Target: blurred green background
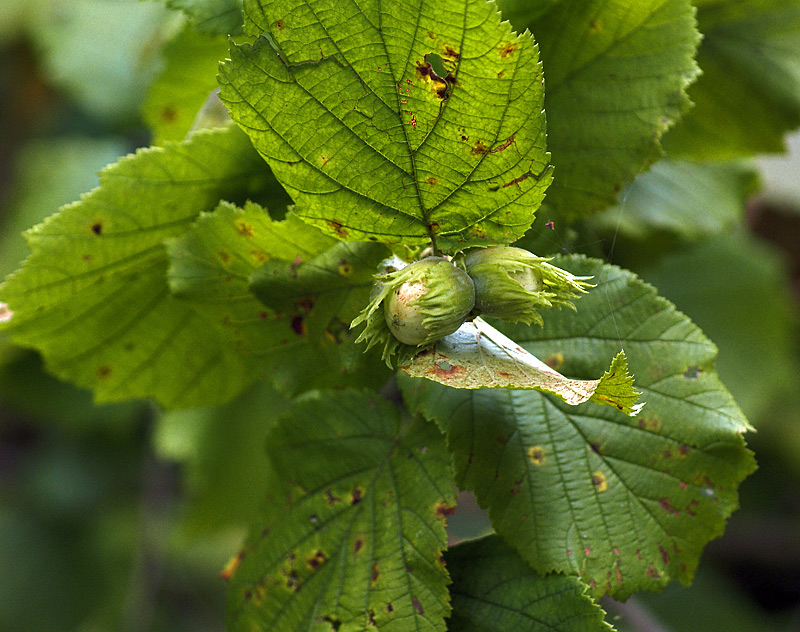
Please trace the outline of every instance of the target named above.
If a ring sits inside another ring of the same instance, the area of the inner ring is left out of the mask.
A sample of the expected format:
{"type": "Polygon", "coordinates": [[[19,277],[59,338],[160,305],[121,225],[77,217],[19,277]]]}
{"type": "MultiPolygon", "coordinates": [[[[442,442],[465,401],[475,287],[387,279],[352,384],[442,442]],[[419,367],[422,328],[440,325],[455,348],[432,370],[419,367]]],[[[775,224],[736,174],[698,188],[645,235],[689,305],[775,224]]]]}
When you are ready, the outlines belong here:
{"type": "MultiPolygon", "coordinates": [[[[126,630],[222,630],[225,583],[218,576],[257,511],[268,471],[261,444],[271,422],[287,404],[281,395],[260,384],[227,408],[164,414],[145,401],[95,408],[89,394],[48,378],[36,353],[13,347],[0,335],[0,632],[126,630]]],[[[692,588],[675,585],[659,595],[636,596],[623,605],[605,601],[610,621],[621,630],[690,632],[800,630],[800,251],[800,136],[793,136],[786,156],[760,158],[761,185],[751,178],[733,193],[738,213],[699,232],[639,230],[635,208],[648,203],[629,192],[614,209],[570,233],[543,233],[553,250],[584,250],[634,270],[697,322],[720,348],[718,371],[758,431],[748,438],[761,467],[742,487],[741,508],[730,521],[725,536],[709,545],[692,588]]],[[[152,140],[145,124],[148,91],[164,67],[166,45],[182,32],[184,18],[153,0],[2,0],[0,26],[0,274],[11,273],[27,254],[21,232],[97,185],[96,170],[152,140]]],[[[482,532],[487,522],[466,495],[450,523],[453,541],[482,532]]]]}

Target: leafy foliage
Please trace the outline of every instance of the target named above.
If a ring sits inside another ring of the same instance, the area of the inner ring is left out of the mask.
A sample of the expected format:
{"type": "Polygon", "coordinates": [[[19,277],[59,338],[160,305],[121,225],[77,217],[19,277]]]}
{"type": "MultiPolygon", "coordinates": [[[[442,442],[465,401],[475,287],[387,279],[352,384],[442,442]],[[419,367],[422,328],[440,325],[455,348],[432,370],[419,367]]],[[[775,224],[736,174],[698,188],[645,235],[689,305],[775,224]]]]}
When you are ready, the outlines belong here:
{"type": "Polygon", "coordinates": [[[542,15],[534,2],[530,19],[520,7],[512,15],[516,28],[529,27],[537,37],[546,79],[545,106],[548,118],[548,145],[555,168],[555,179],[547,200],[564,217],[585,216],[612,204],[623,187],[659,156],[659,138],[689,105],[684,89],[699,73],[693,57],[699,38],[689,0],[648,0],[632,3],[614,3],[603,0],[560,0],[542,15]]]}
{"type": "Polygon", "coordinates": [[[221,66],[221,97],[297,204],[297,215],[342,239],[414,244],[433,241],[446,252],[472,244],[511,243],[529,227],[551,177],[546,150],[541,73],[531,36],[513,34],[490,3],[474,0],[449,4],[422,0],[412,4],[362,7],[357,3],[246,2],[247,32],[260,37],[253,45],[233,46],[230,61],[221,66]]]}
{"type": "Polygon", "coordinates": [[[716,349],[690,321],[630,274],[588,259],[555,260],[578,276],[590,274],[602,280],[598,290],[582,299],[582,308],[575,316],[547,316],[542,330],[509,325],[503,328],[531,353],[542,355],[569,374],[584,375],[599,372],[609,349],[623,345],[647,405],[637,419],[625,416],[606,406],[574,410],[531,391],[449,389],[427,381],[401,381],[409,407],[436,421],[447,435],[459,487],[475,490],[481,504],[488,506],[494,527],[538,572],[578,573],[594,593],[625,597],[638,590],[653,590],[672,579],[691,580],[704,543],[720,534],[725,519],[737,505],[736,486],[754,467],[740,435],[749,426],[711,367],[716,349]]]}
{"type": "Polygon", "coordinates": [[[455,496],[441,434],[423,420],[400,419],[395,409],[374,392],[345,391],[341,393],[308,395],[298,400],[292,410],[286,413],[268,440],[270,461],[283,478],[281,494],[271,503],[273,521],[244,548],[227,573],[232,574],[230,593],[231,630],[269,629],[277,632],[301,629],[377,628],[391,630],[445,630],[444,618],[449,612],[447,577],[441,558],[446,542],[444,519],[454,506],[455,496]],[[313,416],[315,424],[306,423],[313,416]]]}
{"type": "Polygon", "coordinates": [[[665,146],[671,155],[699,159],[727,159],[748,156],[756,153],[783,151],[783,133],[800,125],[800,67],[797,61],[800,56],[800,3],[796,0],[747,0],[736,2],[721,0],[701,0],[697,3],[699,27],[704,36],[697,58],[704,74],[689,91],[694,107],[673,131],[665,137],[665,146]]]}
{"type": "MultiPolygon", "coordinates": [[[[172,411],[164,413],[137,403],[102,409],[118,435],[137,435],[136,452],[146,452],[147,433],[132,430],[138,416],[150,415],[158,455],[182,463],[187,483],[181,537],[222,541],[209,559],[217,559],[246,524],[252,525],[245,546],[226,568],[230,630],[566,630],[609,630],[596,599],[658,590],[674,579],[691,582],[702,550],[738,505],[738,485],[755,467],[741,435],[751,427],[715,372],[717,349],[696,325],[631,272],[583,256],[557,257],[558,272],[540,256],[570,247],[599,250],[598,234],[622,235],[632,261],[736,227],[756,178],[744,163],[695,162],[776,147],[779,133],[796,121],[795,0],[781,8],[772,0],[697,0],[705,76],[693,89],[699,108],[666,137],[671,156],[659,162],[661,138],[690,105],[685,90],[699,72],[693,57],[700,37],[690,0],[499,2],[517,31],[485,0],[166,0],[191,19],[173,16],[138,49],[144,77],[164,62],[142,110],[156,143],[102,170],[97,188],[26,233],[32,255],[0,288],[0,396],[48,414],[31,402],[53,385],[30,346],[57,377],[92,390],[98,402],[149,398],[172,411]],[[364,309],[391,344],[400,345],[381,302],[406,281],[379,274],[431,255],[446,264],[426,318],[448,325],[399,356],[397,377],[355,337],[364,309]],[[497,534],[448,549],[447,519],[455,510],[457,488],[473,491],[497,534]],[[538,251],[517,255],[540,266],[519,270],[506,258],[500,273],[487,245],[513,243],[538,251]],[[570,304],[591,276],[594,285],[571,312],[550,309],[570,304]],[[759,115],[758,125],[731,119],[731,112],[759,115]],[[574,287],[559,295],[554,278],[574,287]]],[[[796,367],[775,350],[792,334],[788,315],[765,313],[778,284],[777,266],[737,237],[717,251],[698,249],[649,271],[669,293],[698,307],[683,278],[701,279],[716,303],[760,314],[764,345],[743,353],[751,372],[761,353],[780,369],[769,393],[785,390],[796,367]],[[739,286],[731,299],[711,293],[715,279],[739,286]],[[732,278],[724,273],[732,263],[749,269],[732,278]]],[[[61,387],[82,414],[55,416],[58,428],[89,433],[98,415],[79,390],[61,387]]],[[[104,514],[113,533],[138,508],[104,514]]],[[[142,546],[165,550],[170,533],[161,529],[142,546]]],[[[146,577],[130,555],[116,574],[146,577]]],[[[82,505],[63,492],[52,496],[79,517],[82,505]]],[[[108,609],[118,613],[138,595],[136,585],[108,609]]],[[[114,627],[105,613],[72,627],[114,627]]],[[[165,7],[151,4],[141,24],[156,24],[165,7]]],[[[741,314],[734,332],[746,340],[752,323],[741,314]]],[[[148,498],[142,498],[142,523],[156,524],[148,498]]],[[[0,524],[0,548],[4,532],[25,526],[14,517],[0,524]]],[[[119,478],[136,462],[129,454],[119,478]]]]}
{"type": "Polygon", "coordinates": [[[482,632],[514,630],[521,632],[540,632],[552,630],[567,632],[611,631],[611,626],[603,622],[603,611],[583,594],[586,588],[575,578],[558,575],[541,576],[534,571],[498,536],[490,536],[483,539],[461,544],[448,552],[447,561],[453,580],[453,613],[450,619],[450,628],[466,632],[482,632]]]}

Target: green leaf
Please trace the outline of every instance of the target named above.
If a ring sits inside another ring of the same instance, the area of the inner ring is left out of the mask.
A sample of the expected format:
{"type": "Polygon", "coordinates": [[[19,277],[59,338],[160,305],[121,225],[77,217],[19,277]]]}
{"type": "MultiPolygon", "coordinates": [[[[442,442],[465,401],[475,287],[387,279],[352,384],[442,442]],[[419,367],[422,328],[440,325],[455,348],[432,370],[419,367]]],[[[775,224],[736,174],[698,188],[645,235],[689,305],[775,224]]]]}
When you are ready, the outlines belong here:
{"type": "Polygon", "coordinates": [[[506,325],[502,329],[528,350],[569,375],[591,375],[601,371],[608,356],[623,345],[647,405],[636,419],[606,406],[571,407],[533,391],[449,389],[427,380],[400,380],[409,407],[436,421],[446,433],[459,487],[474,490],[481,504],[488,507],[494,528],[540,573],[561,572],[578,575],[592,587],[592,593],[624,597],[638,590],[657,590],[672,579],[691,580],[704,544],[722,533],[725,520],[737,506],[737,486],[755,467],[741,435],[749,426],[731,397],[719,381],[712,365],[717,350],[687,318],[630,273],[594,260],[571,257],[552,261],[578,275],[593,275],[599,286],[583,298],[577,314],[545,312],[543,329],[506,325]]]}
{"type": "Polygon", "coordinates": [[[98,402],[151,396],[167,407],[176,407],[218,403],[238,393],[255,377],[243,356],[215,337],[209,337],[206,321],[185,304],[170,296],[166,281],[167,259],[163,241],[185,231],[201,211],[213,209],[221,197],[254,193],[264,182],[264,166],[245,135],[233,127],[197,133],[185,142],[139,151],[100,172],[100,186],[26,234],[32,253],[21,269],[0,286],[0,301],[7,302],[13,316],[6,325],[15,343],[40,349],[50,370],[58,377],[94,390],[98,402]]]}
{"type": "Polygon", "coordinates": [[[438,248],[451,252],[472,244],[511,243],[530,226],[551,177],[545,143],[542,78],[535,45],[529,34],[515,35],[507,23],[502,23],[494,5],[483,0],[418,0],[411,5],[326,1],[310,3],[247,0],[245,8],[249,33],[262,36],[252,45],[234,46],[220,73],[221,98],[295,200],[299,217],[345,240],[416,244],[434,240],[438,248]]]}
{"type": "Polygon", "coordinates": [[[686,240],[699,240],[722,232],[740,224],[747,199],[758,188],[758,174],[751,165],[744,163],[704,163],[665,159],[656,163],[648,172],[641,174],[630,184],[621,198],[621,204],[608,209],[596,218],[597,226],[635,238],[644,238],[669,233],[686,240]]]}
{"type": "Polygon", "coordinates": [[[174,295],[184,300],[232,349],[251,358],[254,365],[267,372],[271,381],[284,392],[293,393],[306,388],[332,385],[367,377],[361,374],[364,370],[375,379],[386,379],[386,372],[371,365],[372,356],[365,356],[353,342],[346,325],[367,299],[372,281],[371,273],[386,252],[384,247],[371,244],[343,244],[304,223],[290,213],[284,221],[273,221],[264,209],[250,202],[242,209],[223,202],[213,213],[203,213],[191,229],[169,245],[170,262],[169,283],[174,295]],[[268,293],[261,302],[249,289],[250,277],[263,265],[286,274],[286,282],[278,285],[274,302],[268,293]],[[338,286],[331,293],[326,286],[330,276],[313,264],[331,258],[337,267],[342,260],[361,282],[348,288],[338,286]],[[300,291],[292,285],[293,274],[309,269],[323,274],[314,285],[299,283],[300,291]]]}
{"type": "Polygon", "coordinates": [[[670,155],[703,160],[736,158],[766,152],[781,152],[785,150],[783,135],[800,124],[800,0],[703,0],[697,2],[699,27],[704,37],[696,58],[703,71],[701,78],[688,92],[695,106],[677,126],[664,138],[664,146],[670,155]]]}
{"type": "Polygon", "coordinates": [[[644,404],[636,404],[639,394],[633,390],[633,378],[628,375],[625,353],[621,351],[616,355],[610,367],[600,379],[588,380],[573,380],[566,378],[480,318],[460,326],[458,331],[443,338],[431,348],[415,356],[409,363],[400,367],[413,377],[424,377],[454,388],[467,389],[498,388],[531,389],[554,394],[570,405],[578,405],[591,399],[596,403],[612,405],[631,416],[635,416],[644,404]]]}
{"type": "Polygon", "coordinates": [[[787,282],[786,262],[774,249],[762,243],[740,230],[705,242],[694,248],[670,255],[657,264],[643,271],[642,277],[657,286],[660,292],[684,311],[715,341],[720,350],[716,365],[721,376],[744,411],[754,420],[762,419],[771,413],[776,401],[785,401],[790,394],[797,393],[798,357],[796,351],[799,331],[797,309],[787,282]],[[760,372],[755,367],[768,367],[768,371],[760,372]]]}
{"type": "Polygon", "coordinates": [[[499,536],[490,536],[461,544],[448,551],[446,558],[453,582],[451,589],[453,611],[447,628],[460,632],[593,632],[607,632],[613,629],[604,620],[604,611],[584,594],[586,587],[575,578],[552,574],[543,577],[532,570],[499,536]]]}
{"type": "Polygon", "coordinates": [[[242,14],[242,0],[165,0],[169,8],[181,10],[189,16],[198,31],[211,34],[234,35],[241,33],[243,21],[242,14]]]}
{"type": "Polygon", "coordinates": [[[182,140],[192,128],[198,113],[217,87],[215,74],[220,60],[227,56],[228,38],[200,33],[190,28],[186,28],[163,49],[164,69],[150,87],[142,112],[144,120],[153,133],[153,144],[161,145],[168,140],[182,140]]]}
{"type": "Polygon", "coordinates": [[[267,441],[272,466],[281,473],[287,490],[286,503],[275,501],[269,504],[270,525],[254,535],[226,573],[233,574],[228,594],[231,630],[356,630],[373,626],[382,630],[445,630],[444,618],[449,612],[447,576],[441,556],[446,545],[445,518],[455,504],[455,492],[442,439],[435,426],[422,420],[400,419],[394,406],[369,391],[350,391],[308,394],[286,413],[267,441]]]}
{"type": "Polygon", "coordinates": [[[542,16],[525,20],[515,12],[515,28],[529,27],[536,36],[545,70],[546,92],[545,106],[548,117],[548,144],[555,167],[555,178],[546,202],[563,215],[571,217],[584,216],[613,204],[622,188],[660,155],[659,138],[687,107],[688,103],[684,90],[699,72],[693,60],[699,38],[689,0],[641,0],[637,2],[616,3],[603,0],[561,0],[542,16]]]}

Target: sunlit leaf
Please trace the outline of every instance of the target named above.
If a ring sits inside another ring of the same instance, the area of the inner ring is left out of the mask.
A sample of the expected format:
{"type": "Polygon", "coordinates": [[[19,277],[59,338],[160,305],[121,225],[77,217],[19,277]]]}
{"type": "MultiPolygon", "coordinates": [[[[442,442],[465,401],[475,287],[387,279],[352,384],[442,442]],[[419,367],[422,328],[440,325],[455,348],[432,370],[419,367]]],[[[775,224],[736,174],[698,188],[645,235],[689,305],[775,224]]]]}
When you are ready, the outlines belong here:
{"type": "Polygon", "coordinates": [[[212,34],[233,35],[240,33],[242,29],[242,0],[166,0],[167,6],[174,9],[179,9],[185,12],[192,20],[192,24],[198,31],[212,34]]]}
{"type": "Polygon", "coordinates": [[[537,571],[577,574],[592,587],[592,593],[623,597],[637,590],[656,590],[672,579],[690,581],[705,543],[721,534],[726,517],[737,507],[737,485],[755,466],[740,434],[750,427],[712,368],[716,349],[689,320],[632,274],[596,261],[579,258],[555,258],[554,263],[578,275],[593,275],[599,285],[581,300],[577,313],[547,311],[543,328],[503,326],[504,331],[526,349],[573,376],[597,374],[614,350],[623,345],[646,406],[636,418],[607,407],[588,403],[576,408],[534,391],[495,389],[473,390],[449,389],[428,380],[400,380],[409,406],[437,422],[446,432],[459,487],[474,490],[482,505],[487,506],[495,528],[537,571]]]}
{"type": "Polygon", "coordinates": [[[623,352],[618,353],[610,367],[599,380],[574,380],[568,379],[481,319],[477,319],[464,324],[458,331],[442,339],[431,348],[415,356],[408,365],[401,366],[411,377],[424,377],[451,387],[465,389],[498,388],[533,389],[554,394],[570,405],[577,405],[589,400],[614,406],[632,416],[637,414],[643,405],[636,403],[639,394],[633,390],[633,378],[628,375],[626,358],[623,352]]]}
{"type": "Polygon", "coordinates": [[[342,239],[418,243],[435,240],[437,247],[451,252],[470,244],[511,243],[529,227],[551,178],[545,143],[542,77],[535,44],[529,34],[516,35],[501,19],[494,4],[479,0],[417,0],[410,4],[323,0],[310,3],[248,0],[244,6],[249,32],[260,37],[253,45],[234,46],[220,73],[221,97],[297,204],[297,215],[342,239]]]}
{"type": "Polygon", "coordinates": [[[455,493],[442,438],[434,425],[422,420],[400,419],[394,406],[369,391],[350,391],[305,395],[282,419],[268,438],[269,457],[287,490],[286,502],[270,502],[268,527],[253,534],[248,544],[227,570],[231,580],[228,605],[230,630],[266,630],[275,631],[354,629],[445,631],[444,617],[449,613],[448,578],[441,556],[446,545],[445,518],[454,509],[455,493]]]}
{"type": "Polygon", "coordinates": [[[162,242],[185,231],[201,211],[214,209],[221,197],[243,195],[264,185],[263,164],[245,136],[235,126],[196,134],[187,141],[137,152],[100,172],[100,186],[26,234],[32,253],[23,266],[0,287],[0,300],[7,302],[14,317],[6,324],[15,343],[41,350],[48,368],[59,377],[93,390],[99,402],[150,396],[172,407],[218,403],[241,391],[255,376],[244,357],[215,336],[209,336],[206,321],[185,304],[170,296],[167,284],[167,254],[162,242]]]}

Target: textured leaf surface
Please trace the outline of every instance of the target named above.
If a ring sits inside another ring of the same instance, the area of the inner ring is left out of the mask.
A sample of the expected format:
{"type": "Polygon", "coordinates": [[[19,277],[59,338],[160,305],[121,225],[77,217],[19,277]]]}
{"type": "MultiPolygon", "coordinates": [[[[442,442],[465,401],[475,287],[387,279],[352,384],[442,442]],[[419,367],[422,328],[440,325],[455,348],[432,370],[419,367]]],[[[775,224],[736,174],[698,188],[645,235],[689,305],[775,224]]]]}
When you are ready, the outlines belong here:
{"type": "Polygon", "coordinates": [[[377,629],[382,630],[445,630],[444,617],[449,613],[448,578],[441,556],[446,544],[444,520],[455,504],[455,492],[442,437],[434,425],[424,421],[399,420],[395,407],[376,394],[353,390],[305,396],[285,415],[267,441],[271,463],[291,490],[287,504],[275,501],[269,505],[270,526],[250,541],[230,570],[229,609],[231,629],[276,631],[377,629]]]}
{"type": "Polygon", "coordinates": [[[409,364],[400,367],[413,377],[424,377],[451,387],[466,389],[497,388],[532,389],[555,394],[572,406],[589,400],[614,406],[632,416],[638,413],[642,405],[636,403],[639,395],[633,389],[633,378],[628,375],[625,354],[620,352],[602,378],[591,380],[572,380],[565,377],[481,319],[477,318],[461,326],[458,331],[442,339],[431,348],[414,357],[409,364]]]}
{"type": "Polygon", "coordinates": [[[640,589],[656,590],[672,579],[690,580],[705,542],[721,534],[725,519],[737,506],[737,485],[755,466],[741,435],[749,426],[728,392],[720,383],[712,366],[717,350],[689,320],[632,274],[596,261],[578,258],[557,258],[552,262],[579,275],[593,275],[599,286],[583,298],[577,314],[545,312],[543,329],[511,326],[503,329],[526,349],[573,376],[600,372],[607,357],[623,345],[647,407],[634,419],[606,406],[571,407],[533,391],[449,389],[426,380],[400,380],[410,407],[437,421],[447,435],[459,487],[474,490],[481,504],[488,506],[494,527],[537,571],[575,573],[591,586],[595,595],[606,592],[620,598],[640,589]]]}
{"type": "Polygon", "coordinates": [[[139,151],[101,172],[99,187],[32,230],[26,236],[32,253],[22,268],[0,288],[0,300],[7,302],[14,315],[8,326],[15,343],[40,349],[50,370],[63,379],[94,390],[98,400],[105,401],[152,396],[166,406],[187,406],[224,401],[246,386],[253,376],[242,356],[208,333],[206,322],[189,307],[170,296],[166,281],[167,255],[161,242],[186,230],[201,211],[212,209],[221,197],[257,191],[250,186],[263,184],[263,164],[244,134],[233,126],[220,130],[198,133],[185,142],[139,151]]]}
{"type": "MultiPolygon", "coordinates": [[[[283,221],[273,221],[264,209],[250,202],[242,209],[224,203],[213,213],[203,214],[188,232],[170,245],[169,283],[173,293],[184,300],[238,353],[250,357],[285,392],[293,393],[304,388],[336,384],[343,380],[364,379],[365,375],[353,376],[373,359],[354,345],[347,325],[367,299],[372,280],[319,296],[320,287],[302,286],[303,292],[294,292],[293,275],[334,252],[335,265],[354,269],[365,264],[368,277],[386,252],[384,247],[374,244],[343,244],[290,215],[283,221]],[[263,265],[286,272],[287,282],[279,287],[275,303],[259,301],[249,289],[250,276],[263,265]],[[359,252],[369,248],[371,253],[359,252]]],[[[368,372],[376,379],[385,379],[386,371],[372,367],[368,372]]]]}
{"type": "Polygon", "coordinates": [[[548,115],[548,144],[555,167],[555,179],[546,201],[563,214],[574,217],[592,213],[614,203],[621,189],[660,155],[658,139],[689,105],[684,90],[698,73],[693,58],[699,37],[689,0],[642,0],[635,2],[611,2],[607,0],[560,0],[546,13],[533,20],[524,20],[519,10],[511,15],[516,28],[530,27],[539,43],[546,81],[545,107],[548,115]]]}
{"type": "Polygon", "coordinates": [[[167,0],[167,6],[184,11],[192,20],[195,27],[202,32],[225,35],[230,34],[234,35],[241,32],[243,20],[242,15],[242,0],[167,0]]]}
{"type": "Polygon", "coordinates": [[[295,200],[298,215],[343,239],[419,243],[435,239],[438,247],[451,251],[470,244],[511,243],[529,227],[551,178],[545,144],[542,74],[531,35],[516,35],[501,21],[494,4],[479,0],[419,0],[409,3],[391,3],[319,0],[309,3],[247,0],[244,7],[249,32],[261,36],[254,45],[236,46],[220,71],[221,97],[295,200]]]}
{"type": "Polygon", "coordinates": [[[150,87],[142,110],[143,118],[152,132],[154,144],[162,144],[167,140],[182,141],[192,127],[199,112],[211,93],[217,88],[215,75],[220,60],[227,56],[228,38],[200,33],[191,28],[187,28],[164,48],[164,69],[150,87]]]}
{"type": "Polygon", "coordinates": [[[664,146],[671,155],[686,156],[696,159],[726,159],[784,150],[783,134],[800,125],[800,0],[703,0],[698,2],[698,25],[704,37],[696,58],[704,73],[688,93],[695,105],[682,121],[664,138],[664,146]]]}
{"type": "Polygon", "coordinates": [[[612,629],[604,620],[604,612],[584,594],[586,587],[575,578],[552,574],[543,577],[530,568],[500,537],[495,535],[464,543],[447,551],[446,560],[453,582],[451,589],[453,611],[447,627],[451,630],[461,632],[594,632],[606,632],[612,629]]]}
{"type": "Polygon", "coordinates": [[[621,197],[623,205],[611,207],[597,218],[598,225],[634,237],[643,238],[666,231],[687,240],[697,240],[714,235],[738,225],[743,217],[746,200],[758,187],[758,173],[749,165],[742,163],[704,163],[665,159],[656,163],[649,171],[638,176],[621,197]]]}

